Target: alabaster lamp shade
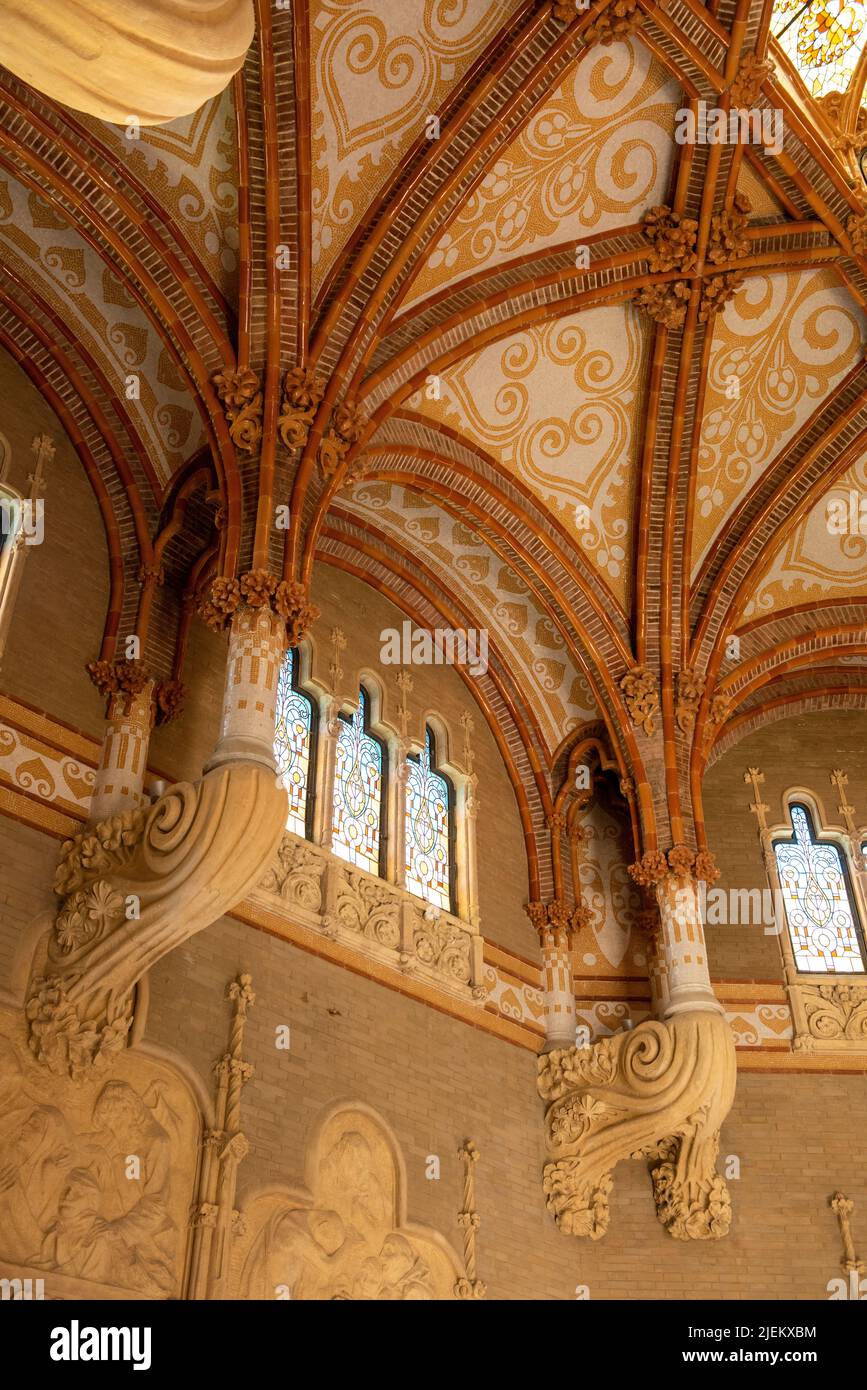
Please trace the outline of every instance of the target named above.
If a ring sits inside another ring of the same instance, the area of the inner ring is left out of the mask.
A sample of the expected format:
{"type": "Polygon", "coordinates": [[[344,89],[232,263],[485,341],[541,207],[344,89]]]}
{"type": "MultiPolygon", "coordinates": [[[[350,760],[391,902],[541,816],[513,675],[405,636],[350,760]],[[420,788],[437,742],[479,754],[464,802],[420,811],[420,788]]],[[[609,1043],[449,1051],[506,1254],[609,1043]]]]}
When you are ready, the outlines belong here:
{"type": "Polygon", "coordinates": [[[125,124],[135,117],[142,125],[157,125],[191,113],[224,88],[243,62],[254,33],[253,0],[85,0],[0,0],[0,63],[37,90],[64,105],[114,123],[125,124]]]}

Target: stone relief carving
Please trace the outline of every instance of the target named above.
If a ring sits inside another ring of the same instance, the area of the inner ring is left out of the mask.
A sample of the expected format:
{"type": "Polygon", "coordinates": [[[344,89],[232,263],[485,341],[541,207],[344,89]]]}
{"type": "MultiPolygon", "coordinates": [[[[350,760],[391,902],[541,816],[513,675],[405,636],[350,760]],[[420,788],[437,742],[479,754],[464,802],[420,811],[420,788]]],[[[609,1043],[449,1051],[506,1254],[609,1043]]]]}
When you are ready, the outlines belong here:
{"type": "Polygon", "coordinates": [[[257,884],[257,894],[270,910],[300,909],[315,919],[314,925],[327,936],[388,963],[403,972],[412,971],[449,992],[484,1004],[482,941],[477,928],[452,915],[429,908],[406,891],[355,868],[324,849],[285,832],[269,869],[257,884]]]}
{"type": "Polygon", "coordinates": [[[538,1089],[546,1103],[546,1145],[551,1159],[542,1173],[547,1206],[562,1232],[598,1240],[607,1231],[614,1166],[624,1158],[651,1158],[651,1174],[659,1219],[674,1238],[713,1239],[726,1234],[732,1214],[725,1182],[715,1171],[720,1126],[731,1105],[735,1087],[735,1055],[730,1030],[722,1014],[689,1011],[662,1022],[649,1020],[630,1031],[604,1038],[592,1047],[554,1050],[539,1058],[538,1089]]]}
{"type": "Polygon", "coordinates": [[[54,928],[36,953],[26,1006],[31,1051],[53,1071],[77,1078],[123,1048],[132,1017],[132,988],[144,972],[173,946],[207,925],[250,890],[278,840],[285,818],[285,797],[264,765],[238,763],[213,768],[197,784],[181,783],[169,789],[153,806],[111,817],[83,831],[64,844],[54,886],[61,903],[54,928]]]}
{"type": "Polygon", "coordinates": [[[867,1044],[867,987],[836,981],[815,985],[798,982],[798,999],[806,1030],[797,1032],[793,1046],[796,1051],[813,1051],[817,1042],[845,1041],[851,1043],[867,1044]]]}
{"type": "Polygon", "coordinates": [[[438,1232],[406,1222],[404,1169],[398,1148],[382,1120],[365,1107],[345,1106],[328,1116],[314,1137],[306,1158],[308,1192],[267,1192],[255,1197],[245,1210],[247,1233],[236,1243],[236,1297],[257,1299],[399,1301],[454,1299],[456,1284],[467,1276],[456,1254],[438,1232]]]}
{"type": "Polygon", "coordinates": [[[348,870],[337,886],[336,899],[336,915],[340,924],[384,946],[395,949],[400,941],[400,905],[397,897],[384,886],[360,872],[348,870]]]}
{"type": "Polygon", "coordinates": [[[321,880],[325,867],[325,862],[321,856],[298,839],[284,835],[277,852],[277,863],[271,867],[258,885],[264,892],[277,894],[286,902],[315,913],[321,910],[323,897],[321,880]]]}
{"type": "Polygon", "coordinates": [[[180,1296],[186,1215],[195,1171],[199,1115],[187,1091],[165,1065],[129,1053],[119,1060],[113,1079],[93,1078],[83,1085],[49,1075],[30,1060],[19,1025],[4,1013],[0,1018],[0,1269],[45,1277],[47,1297],[103,1297],[110,1287],[136,1297],[160,1298],[180,1296]]]}

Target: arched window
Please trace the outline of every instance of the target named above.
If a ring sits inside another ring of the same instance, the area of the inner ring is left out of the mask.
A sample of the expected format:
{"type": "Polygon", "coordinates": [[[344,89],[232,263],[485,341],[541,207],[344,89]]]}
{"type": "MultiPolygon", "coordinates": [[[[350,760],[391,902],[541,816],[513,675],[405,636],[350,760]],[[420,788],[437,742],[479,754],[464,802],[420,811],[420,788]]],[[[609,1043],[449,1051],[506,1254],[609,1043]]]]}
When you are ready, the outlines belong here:
{"type": "Polygon", "coordinates": [[[409,770],[406,787],[405,843],[405,886],[411,892],[446,911],[453,911],[453,792],[448,780],[435,771],[436,757],[434,738],[431,729],[427,728],[424,748],[418,757],[410,756],[407,761],[409,770]]]}
{"type": "Polygon", "coordinates": [[[14,604],[15,592],[20,576],[20,563],[23,558],[22,544],[24,539],[22,532],[23,504],[20,495],[8,486],[0,484],[0,658],[5,650],[6,638],[14,604]]]}
{"type": "Polygon", "coordinates": [[[311,804],[311,769],[314,765],[312,754],[316,728],[311,699],[297,688],[298,674],[298,653],[288,650],[278,677],[274,747],[276,766],[287,792],[289,805],[286,828],[302,837],[308,835],[311,804]]]}
{"type": "Polygon", "coordinates": [[[386,766],[385,747],[369,730],[369,699],[365,688],[360,687],[358,711],[350,718],[340,714],[341,727],[338,737],[333,801],[332,848],[337,855],[374,874],[383,874],[385,843],[382,827],[386,766]]]}
{"type": "Polygon", "coordinates": [[[814,973],[850,973],[864,971],[865,965],[856,907],[849,885],[847,868],[842,854],[836,843],[816,837],[810,813],[806,806],[793,803],[790,808],[793,836],[788,840],[775,842],[774,848],[789,932],[797,971],[814,973]]]}

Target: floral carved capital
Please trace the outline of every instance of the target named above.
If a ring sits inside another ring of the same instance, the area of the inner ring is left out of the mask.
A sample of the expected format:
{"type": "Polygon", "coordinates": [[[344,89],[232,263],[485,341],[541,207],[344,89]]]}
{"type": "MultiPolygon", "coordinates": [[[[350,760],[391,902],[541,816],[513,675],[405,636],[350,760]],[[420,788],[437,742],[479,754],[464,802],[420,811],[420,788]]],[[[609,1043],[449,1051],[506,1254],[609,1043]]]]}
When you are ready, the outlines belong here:
{"type": "Polygon", "coordinates": [[[262,433],[263,396],[257,374],[248,367],[234,368],[225,367],[213,375],[212,381],[224,411],[229,428],[229,435],[236,449],[241,452],[251,454],[255,452],[261,443],[262,433]]]}
{"type": "Polygon", "coordinates": [[[290,645],[297,645],[319,615],[319,609],[309,601],[308,592],[304,586],[295,581],[282,580],[267,570],[261,568],[243,573],[239,579],[216,578],[203,596],[199,606],[199,613],[203,620],[216,631],[224,630],[242,604],[252,608],[268,607],[286,623],[287,637],[290,645]]]}
{"type": "Polygon", "coordinates": [[[288,370],[284,377],[281,408],[277,423],[277,429],[280,440],[287,449],[291,450],[303,447],[307,442],[317,409],[325,394],[325,382],[313,370],[298,366],[288,370]]]}
{"type": "Polygon", "coordinates": [[[625,674],[620,683],[630,717],[635,725],[642,728],[647,735],[653,734],[655,728],[654,718],[659,709],[659,692],[656,676],[648,668],[637,666],[625,674]]]}
{"type": "Polygon", "coordinates": [[[142,692],[152,677],[142,662],[138,660],[121,659],[116,661],[98,660],[87,664],[85,669],[92,682],[101,695],[108,699],[115,695],[121,695],[123,712],[128,713],[133,699],[142,692]]]}
{"type": "MultiPolygon", "coordinates": [[[[330,426],[323,438],[319,448],[318,459],[320,470],[324,479],[329,480],[340,470],[352,445],[359,440],[367,424],[367,417],[355,402],[347,400],[337,406],[333,413],[330,426]]],[[[344,484],[350,484],[364,477],[370,466],[370,459],[357,455],[344,475],[344,484]]]]}
{"type": "Polygon", "coordinates": [[[715,1239],[727,1234],[732,1209],[724,1180],[715,1170],[720,1129],[734,1098],[736,1063],[731,1031],[722,1015],[696,1012],[680,1014],[665,1022],[648,1021],[589,1047],[554,1050],[539,1057],[537,1086],[546,1105],[546,1145],[550,1160],[542,1173],[547,1207],[563,1233],[598,1239],[607,1232],[614,1167],[623,1159],[644,1156],[652,1159],[651,1176],[659,1219],[673,1237],[680,1239],[715,1239]]]}

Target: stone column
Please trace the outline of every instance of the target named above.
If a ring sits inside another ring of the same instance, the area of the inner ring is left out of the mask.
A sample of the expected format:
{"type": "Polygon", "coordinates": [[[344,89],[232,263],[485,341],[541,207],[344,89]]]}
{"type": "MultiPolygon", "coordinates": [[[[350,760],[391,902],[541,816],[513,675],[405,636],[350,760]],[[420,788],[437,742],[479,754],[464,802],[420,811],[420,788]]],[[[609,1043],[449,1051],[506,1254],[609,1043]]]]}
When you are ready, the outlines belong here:
{"type": "Polygon", "coordinates": [[[555,1049],[574,1047],[576,1040],[576,1013],[571,954],[572,934],[570,917],[564,903],[554,900],[548,904],[530,903],[527,909],[531,921],[538,932],[542,949],[541,981],[544,1000],[545,1052],[555,1049]]]}
{"type": "Polygon", "coordinates": [[[701,915],[699,880],[691,872],[687,874],[667,873],[656,883],[656,893],[659,909],[667,995],[663,1015],[666,1020],[680,1013],[701,1011],[722,1013],[723,1009],[712,988],[707,959],[707,951],[701,915]]]}
{"type": "Polygon", "coordinates": [[[126,811],[137,809],[148,801],[144,788],[150,735],[153,723],[153,682],[149,680],[136,694],[130,694],[121,690],[111,696],[99,767],[97,771],[90,810],[90,821],[96,823],[126,811]]]}
{"type": "Polygon", "coordinates": [[[278,677],[286,645],[286,622],[268,607],[242,605],[232,616],[229,632],[229,644],[220,735],[215,751],[206,767],[206,771],[234,762],[259,763],[276,773],[273,747],[278,677]]]}

